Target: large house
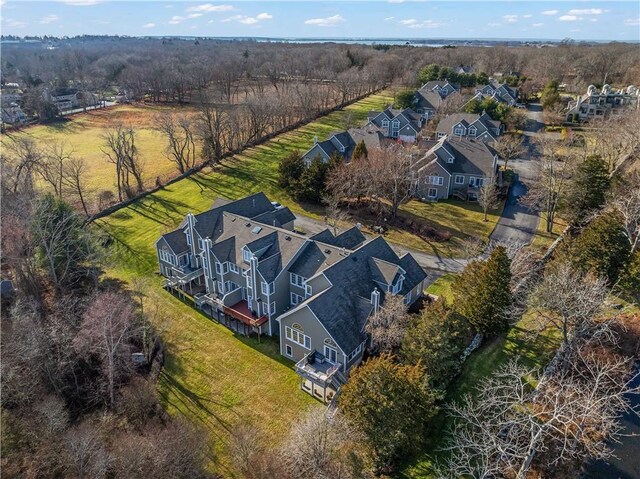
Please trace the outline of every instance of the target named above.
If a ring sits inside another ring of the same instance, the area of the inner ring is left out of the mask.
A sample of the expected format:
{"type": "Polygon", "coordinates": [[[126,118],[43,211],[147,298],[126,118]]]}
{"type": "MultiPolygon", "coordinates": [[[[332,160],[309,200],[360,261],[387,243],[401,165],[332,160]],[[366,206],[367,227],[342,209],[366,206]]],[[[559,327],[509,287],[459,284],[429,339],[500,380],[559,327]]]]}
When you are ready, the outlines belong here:
{"type": "Polygon", "coordinates": [[[189,213],[178,229],[161,236],[156,243],[160,271],[167,289],[193,297],[195,306],[216,320],[241,333],[278,336],[281,354],[295,362],[303,390],[324,402],[330,401],[348,376],[350,369],[361,361],[368,339],[364,329],[369,317],[378,310],[388,295],[400,295],[408,306],[421,296],[426,275],[410,254],[398,256],[382,237],[369,240],[355,227],[336,236],[329,229],[308,238],[293,231],[295,217],[289,209],[271,203],[262,192],[233,202],[217,200],[210,210],[196,215],[189,213]]]}
{"type": "Polygon", "coordinates": [[[98,99],[96,95],[90,92],[85,91],[81,91],[75,88],[60,88],[50,91],[45,89],[44,96],[45,100],[52,102],[60,112],[63,112],[74,109],[97,105],[98,103],[98,99]]]}
{"type": "Polygon", "coordinates": [[[317,138],[314,138],[314,143],[312,147],[302,155],[302,159],[308,167],[315,158],[319,158],[326,163],[334,154],[338,154],[344,157],[345,161],[350,161],[351,157],[356,145],[361,141],[364,141],[368,152],[382,147],[385,140],[383,133],[374,127],[366,127],[362,128],[354,128],[333,134],[327,140],[319,142],[317,138]]]}
{"type": "Polygon", "coordinates": [[[622,90],[614,91],[610,85],[604,85],[600,92],[595,86],[591,85],[588,88],[587,93],[577,98],[576,101],[569,102],[566,115],[567,121],[587,121],[593,119],[603,119],[613,114],[617,114],[621,109],[630,107],[638,109],[640,106],[640,90],[632,85],[622,90]]]}
{"type": "Polygon", "coordinates": [[[504,83],[500,84],[491,82],[489,84],[476,87],[476,92],[470,101],[475,99],[482,101],[483,99],[490,98],[500,103],[504,103],[510,106],[515,106],[518,100],[518,92],[517,88],[511,87],[504,83]]]}
{"type": "Polygon", "coordinates": [[[438,124],[436,128],[437,140],[445,136],[464,138],[476,138],[482,141],[495,141],[503,132],[504,128],[501,122],[493,119],[485,112],[481,114],[469,113],[457,113],[449,115],[442,119],[438,124]]]}
{"type": "Polygon", "coordinates": [[[416,92],[413,103],[413,109],[427,120],[435,115],[444,100],[450,95],[459,92],[459,87],[445,80],[443,81],[430,81],[421,86],[416,92]]]}
{"type": "Polygon", "coordinates": [[[414,166],[413,190],[415,195],[429,201],[435,201],[452,197],[464,200],[477,200],[479,188],[487,181],[499,183],[498,156],[485,142],[474,139],[444,136],[431,146],[427,152],[418,160],[414,166]]]}
{"type": "Polygon", "coordinates": [[[367,127],[375,127],[380,130],[385,137],[398,140],[409,143],[414,143],[423,125],[424,119],[422,115],[408,108],[401,110],[388,108],[381,112],[377,111],[370,111],[368,115],[368,122],[367,127]]]}

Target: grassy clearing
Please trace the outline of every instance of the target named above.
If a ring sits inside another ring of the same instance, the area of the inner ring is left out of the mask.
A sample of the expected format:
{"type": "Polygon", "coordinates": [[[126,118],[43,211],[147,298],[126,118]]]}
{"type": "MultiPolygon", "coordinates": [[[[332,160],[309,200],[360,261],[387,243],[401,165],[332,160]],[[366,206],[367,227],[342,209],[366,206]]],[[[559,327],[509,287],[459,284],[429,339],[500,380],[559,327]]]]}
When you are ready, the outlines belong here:
{"type": "Polygon", "coordinates": [[[426,242],[414,235],[404,232],[391,232],[389,240],[422,250],[438,256],[465,257],[464,246],[465,241],[474,237],[478,238],[486,243],[494,229],[504,208],[504,202],[496,209],[489,212],[487,221],[483,221],[484,215],[482,209],[477,203],[454,200],[444,200],[426,203],[417,200],[413,200],[401,206],[401,214],[412,216],[427,222],[435,228],[448,231],[451,235],[450,240],[445,242],[426,242]]]}
{"type": "MultiPolygon", "coordinates": [[[[501,366],[516,358],[525,366],[533,370],[541,370],[549,361],[557,349],[561,341],[560,333],[551,329],[538,333],[536,323],[533,317],[526,315],[505,334],[486,343],[471,355],[465,363],[461,373],[452,385],[446,399],[448,403],[458,401],[466,394],[474,395],[476,386],[484,378],[489,376],[501,366]]],[[[441,449],[445,446],[447,438],[447,432],[452,426],[452,420],[443,412],[435,419],[430,436],[436,438],[426,449],[423,455],[417,459],[415,463],[407,467],[401,477],[410,478],[434,478],[433,465],[435,461],[443,461],[447,456],[441,449]]]]}
{"type": "Polygon", "coordinates": [[[566,221],[556,215],[552,229],[552,233],[548,233],[546,230],[546,215],[542,212],[540,215],[540,220],[532,242],[532,247],[543,252],[557,239],[567,226],[566,221]]]}
{"type": "Polygon", "coordinates": [[[166,158],[165,151],[167,143],[162,134],[154,129],[154,116],[163,111],[174,109],[183,112],[193,112],[189,107],[172,107],[157,105],[122,105],[111,108],[72,115],[67,120],[47,125],[36,125],[20,131],[16,136],[29,136],[44,144],[63,142],[77,157],[85,159],[88,163],[87,186],[90,191],[111,190],[116,192],[115,166],[109,162],[102,151],[104,144],[102,137],[105,128],[116,122],[133,125],[136,131],[136,142],[139,153],[144,165],[143,174],[147,184],[154,184],[156,176],[167,177],[177,174],[175,164],[166,158]]]}
{"type": "Polygon", "coordinates": [[[426,292],[432,295],[436,296],[441,297],[449,303],[452,303],[453,297],[451,291],[451,287],[457,275],[453,273],[448,273],[443,275],[438,278],[432,283],[427,287],[426,292]]]}

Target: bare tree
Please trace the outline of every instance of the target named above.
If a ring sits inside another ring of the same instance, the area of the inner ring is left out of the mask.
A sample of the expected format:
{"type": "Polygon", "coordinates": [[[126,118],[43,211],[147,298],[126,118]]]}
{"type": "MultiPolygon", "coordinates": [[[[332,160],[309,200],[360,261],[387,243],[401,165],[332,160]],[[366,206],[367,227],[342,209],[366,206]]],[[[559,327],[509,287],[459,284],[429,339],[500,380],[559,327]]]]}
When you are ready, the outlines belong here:
{"type": "Polygon", "coordinates": [[[71,194],[76,195],[80,203],[87,218],[90,216],[86,197],[89,192],[88,192],[86,184],[86,179],[88,172],[88,165],[85,159],[79,158],[71,158],[64,166],[64,173],[63,184],[71,194]]]}
{"type": "Polygon", "coordinates": [[[116,166],[116,171],[119,200],[123,201],[123,191],[128,197],[132,197],[137,192],[132,190],[131,180],[131,176],[135,179],[138,193],[144,190],[144,186],[142,174],[143,166],[139,157],[135,141],[135,131],[132,126],[126,127],[121,124],[116,124],[106,130],[102,138],[105,142],[106,148],[102,150],[108,160],[116,166]]]}
{"type": "Polygon", "coordinates": [[[34,191],[34,175],[38,170],[39,165],[42,161],[44,154],[34,139],[26,136],[11,137],[11,142],[7,142],[4,146],[3,156],[2,181],[4,187],[15,193],[19,191],[30,193],[34,191]]]}
{"type": "Polygon", "coordinates": [[[166,136],[168,143],[166,149],[166,153],[168,157],[175,162],[180,173],[184,173],[195,165],[196,161],[196,150],[193,127],[191,119],[186,115],[177,115],[170,111],[166,111],[156,116],[157,128],[166,136]]]}
{"type": "Polygon", "coordinates": [[[371,350],[378,353],[393,352],[400,346],[405,335],[406,330],[409,325],[410,319],[406,306],[402,297],[388,295],[384,303],[377,312],[371,316],[365,327],[366,332],[371,336],[371,350]]]}
{"type": "Polygon", "coordinates": [[[216,108],[209,97],[204,93],[200,95],[198,102],[199,113],[196,122],[196,131],[203,143],[203,149],[202,156],[208,161],[212,163],[219,162],[224,151],[225,141],[229,140],[227,133],[229,119],[227,114],[220,109],[216,108]]]}
{"type": "Polygon", "coordinates": [[[127,354],[128,350],[127,345],[134,332],[134,308],[132,302],[125,296],[111,292],[98,293],[85,314],[80,331],[73,343],[79,352],[87,354],[93,353],[99,355],[107,378],[108,396],[109,406],[114,407],[116,386],[129,369],[131,365],[131,361],[127,354]]]}
{"type": "Polygon", "coordinates": [[[638,390],[630,387],[629,374],[632,360],[621,358],[606,361],[597,355],[576,351],[570,363],[556,372],[534,391],[527,380],[533,373],[514,362],[507,364],[480,384],[476,400],[467,395],[461,404],[453,405],[450,412],[458,421],[449,448],[452,452],[444,470],[439,473],[441,477],[506,477],[526,478],[535,460],[540,466],[555,467],[568,461],[575,461],[579,464],[587,458],[604,458],[611,454],[605,441],[620,434],[619,417],[621,412],[631,409],[624,395],[638,390]]]}
{"type": "Polygon", "coordinates": [[[572,267],[567,261],[552,265],[547,268],[541,281],[533,288],[528,297],[527,303],[539,323],[540,331],[550,327],[556,328],[562,333],[563,345],[568,346],[574,337],[587,323],[591,319],[602,310],[604,301],[608,293],[605,279],[585,275],[572,267]]]}
{"type": "Polygon", "coordinates": [[[354,429],[340,413],[330,417],[326,415],[324,409],[312,408],[302,421],[295,423],[289,439],[284,447],[283,452],[288,469],[294,477],[313,479],[319,478],[346,479],[367,477],[370,472],[370,461],[362,447],[363,439],[358,431],[354,429]]]}
{"type": "Polygon", "coordinates": [[[485,179],[479,188],[477,194],[477,200],[482,209],[484,214],[483,221],[488,221],[488,212],[498,207],[500,203],[496,186],[494,181],[487,179],[485,179]]]}
{"type": "Polygon", "coordinates": [[[539,160],[535,162],[535,177],[527,184],[528,190],[521,200],[526,205],[534,209],[544,212],[546,216],[546,231],[551,234],[559,203],[566,190],[568,182],[579,158],[574,154],[565,154],[561,148],[567,148],[571,146],[542,136],[536,142],[536,147],[540,153],[539,160]]]}
{"type": "Polygon", "coordinates": [[[523,156],[527,151],[522,142],[522,137],[519,135],[502,135],[492,145],[498,155],[504,162],[504,169],[507,170],[509,161],[517,159],[523,156]]]}
{"type": "Polygon", "coordinates": [[[63,186],[65,182],[66,165],[71,160],[73,152],[69,150],[63,142],[55,142],[46,146],[44,150],[44,154],[41,161],[37,164],[37,170],[42,179],[52,187],[56,196],[62,199],[63,190],[63,186]]]}
{"type": "Polygon", "coordinates": [[[105,477],[109,466],[109,457],[97,427],[90,423],[85,422],[67,432],[64,441],[67,450],[68,460],[68,464],[73,476],[81,479],[88,478],[105,477]]]}
{"type": "Polygon", "coordinates": [[[609,200],[609,207],[614,211],[618,213],[621,219],[621,224],[624,230],[625,235],[630,244],[632,254],[637,250],[640,243],[640,172],[636,171],[628,175],[619,187],[614,189],[613,197],[609,200]]]}
{"type": "MultiPolygon", "coordinates": [[[[371,198],[383,199],[388,202],[390,217],[395,218],[400,205],[408,200],[411,195],[411,175],[412,158],[410,152],[400,145],[392,145],[382,149],[376,149],[369,153],[365,161],[368,170],[360,167],[360,173],[369,176],[367,196],[371,198]]],[[[360,184],[367,184],[363,180],[360,184]]]]}

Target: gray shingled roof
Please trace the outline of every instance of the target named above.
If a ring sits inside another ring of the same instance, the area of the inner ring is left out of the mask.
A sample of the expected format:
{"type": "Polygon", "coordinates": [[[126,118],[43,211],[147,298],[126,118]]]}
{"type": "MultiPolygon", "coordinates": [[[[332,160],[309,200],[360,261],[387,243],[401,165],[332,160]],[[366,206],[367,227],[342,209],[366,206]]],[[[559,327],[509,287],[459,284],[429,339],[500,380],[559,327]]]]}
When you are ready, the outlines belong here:
{"type": "Polygon", "coordinates": [[[310,239],[341,248],[353,249],[362,244],[366,239],[365,235],[355,226],[335,236],[328,228],[319,233],[310,237],[310,239]]]}
{"type": "Polygon", "coordinates": [[[162,237],[175,254],[179,254],[189,250],[189,247],[186,241],[186,237],[184,233],[180,228],[164,235],[162,237]]]}
{"type": "Polygon", "coordinates": [[[494,173],[493,169],[494,159],[494,151],[483,142],[479,140],[469,139],[463,138],[463,139],[444,137],[433,147],[428,151],[422,159],[417,162],[416,168],[420,169],[432,162],[437,161],[447,171],[451,174],[457,173],[491,177],[494,173]],[[445,149],[453,153],[454,157],[454,163],[448,163],[445,159],[444,152],[440,149],[445,149]]]}
{"type": "MultiPolygon", "coordinates": [[[[308,299],[306,304],[311,309],[341,348],[347,354],[355,349],[366,338],[363,329],[367,318],[371,311],[370,296],[373,289],[377,287],[375,279],[379,273],[379,269],[371,266],[370,258],[373,257],[391,264],[399,265],[402,261],[381,236],[367,242],[333,265],[325,269],[323,273],[333,286],[321,293],[308,299]]],[[[409,289],[413,288],[427,276],[418,266],[421,273],[415,274],[414,267],[409,260],[404,260],[408,267],[412,269],[412,275],[405,279],[404,285],[409,289]]]]}

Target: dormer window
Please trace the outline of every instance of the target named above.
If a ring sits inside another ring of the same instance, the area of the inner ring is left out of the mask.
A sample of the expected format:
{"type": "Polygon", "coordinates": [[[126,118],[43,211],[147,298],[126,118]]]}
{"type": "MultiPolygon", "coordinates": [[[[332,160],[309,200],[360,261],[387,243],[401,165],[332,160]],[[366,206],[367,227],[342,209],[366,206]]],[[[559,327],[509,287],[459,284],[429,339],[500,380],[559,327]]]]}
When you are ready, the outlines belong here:
{"type": "Polygon", "coordinates": [[[477,133],[477,129],[474,127],[470,127],[469,130],[469,136],[475,137],[477,133]]]}
{"type": "Polygon", "coordinates": [[[200,250],[203,251],[205,249],[204,246],[204,240],[202,238],[198,238],[198,245],[200,250]]]}
{"type": "Polygon", "coordinates": [[[464,134],[464,128],[460,126],[456,126],[454,130],[454,134],[458,136],[463,136],[464,134]]]}
{"type": "Polygon", "coordinates": [[[192,240],[191,235],[188,230],[187,232],[185,232],[186,237],[186,241],[189,246],[193,245],[192,244],[192,240]]]}
{"type": "Polygon", "coordinates": [[[400,276],[397,282],[393,285],[392,294],[396,295],[397,294],[399,293],[402,288],[403,280],[403,276],[400,276]]]}
{"type": "Polygon", "coordinates": [[[251,259],[251,252],[247,249],[243,249],[243,258],[244,262],[249,263],[251,259]]]}
{"type": "Polygon", "coordinates": [[[389,125],[389,120],[385,119],[383,119],[382,124],[383,127],[388,127],[389,125]]]}

